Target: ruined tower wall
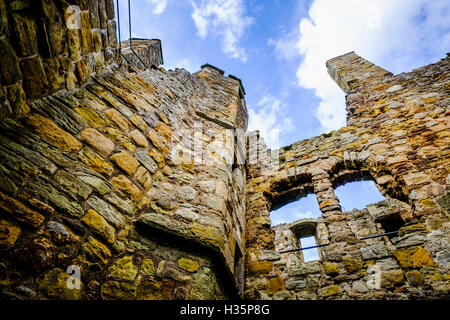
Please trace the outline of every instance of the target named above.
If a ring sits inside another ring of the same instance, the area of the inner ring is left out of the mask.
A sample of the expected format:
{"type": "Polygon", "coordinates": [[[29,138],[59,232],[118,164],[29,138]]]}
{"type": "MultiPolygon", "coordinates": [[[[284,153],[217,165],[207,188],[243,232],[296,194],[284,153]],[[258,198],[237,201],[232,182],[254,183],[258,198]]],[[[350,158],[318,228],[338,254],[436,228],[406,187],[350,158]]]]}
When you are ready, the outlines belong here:
{"type": "Polygon", "coordinates": [[[28,112],[30,101],[41,96],[52,93],[61,89],[71,90],[84,84],[90,76],[100,71],[106,66],[119,62],[119,52],[117,48],[116,29],[113,0],[74,0],[70,1],[58,0],[48,0],[36,1],[26,0],[10,1],[0,0],[0,9],[0,117],[13,116],[20,116],[28,112]]]}
{"type": "Polygon", "coordinates": [[[33,298],[64,298],[185,299],[215,299],[237,295],[234,277],[243,276],[242,261],[234,261],[244,253],[242,235],[245,230],[245,177],[239,167],[233,168],[229,160],[234,154],[233,144],[228,140],[228,150],[218,144],[208,145],[211,139],[233,139],[225,128],[196,114],[196,104],[217,103],[216,90],[228,90],[226,101],[231,101],[233,94],[239,94],[239,82],[204,69],[196,77],[183,70],[169,71],[154,69],[141,74],[118,70],[91,79],[87,85],[70,93],[63,91],[35,101],[30,106],[31,112],[18,119],[7,119],[1,123],[1,190],[2,258],[3,292],[23,297],[21,289],[31,293],[33,298]],[[57,291],[65,288],[66,270],[71,264],[81,268],[82,289],[57,291]],[[215,81],[214,89],[209,89],[209,81],[215,81]],[[210,159],[201,159],[202,155],[209,155],[210,159]],[[228,288],[224,289],[220,281],[225,282],[228,288]]]}
{"type": "MultiPolygon", "coordinates": [[[[114,61],[96,73],[88,72],[76,87],[50,86],[48,82],[32,82],[43,86],[42,90],[35,93],[21,112],[4,118],[0,123],[0,289],[3,298],[37,299],[221,299],[242,295],[246,192],[245,149],[244,133],[248,124],[242,85],[238,79],[226,76],[217,68],[206,65],[193,76],[182,69],[168,71],[154,67],[162,61],[161,50],[154,47],[155,40],[138,44],[136,49],[148,61],[154,61],[153,67],[142,72],[134,59],[129,66],[124,58],[120,67],[114,61]],[[80,274],[80,286],[68,287],[70,281],[80,274]]],[[[86,1],[78,3],[87,18],[94,4],[101,8],[103,1],[86,1]]],[[[90,54],[81,47],[82,54],[74,64],[88,62],[90,54]]],[[[60,2],[42,1],[51,7],[60,8],[60,2]]],[[[13,14],[25,19],[28,8],[13,14]]],[[[115,34],[114,23],[110,21],[108,33],[115,34]]],[[[40,66],[45,65],[46,58],[37,55],[40,66]]],[[[67,42],[64,48],[70,50],[77,48],[67,42]]],[[[110,40],[112,50],[116,53],[117,45],[110,40]]],[[[70,35],[70,30],[64,29],[61,34],[70,35]]]]}
{"type": "MultiPolygon", "coordinates": [[[[327,61],[329,73],[347,94],[348,125],[336,131],[292,144],[279,150],[279,163],[273,161],[274,157],[249,159],[247,186],[246,281],[245,292],[247,298],[272,299],[366,299],[381,298],[392,299],[441,297],[447,295],[449,290],[449,163],[449,127],[448,123],[449,87],[449,57],[429,66],[394,76],[353,53],[327,61]],[[316,222],[315,236],[318,244],[330,244],[318,249],[321,256],[319,261],[304,263],[298,253],[280,253],[276,252],[299,246],[295,230],[302,222],[271,228],[269,211],[311,193],[316,196],[322,215],[316,222]],[[387,200],[364,210],[342,212],[339,200],[334,193],[335,188],[348,182],[371,179],[387,200]],[[395,238],[383,237],[365,240],[358,240],[366,236],[386,232],[385,227],[395,216],[400,217],[405,223],[395,238]]],[[[254,132],[248,135],[249,150],[257,148],[254,132]]]]}

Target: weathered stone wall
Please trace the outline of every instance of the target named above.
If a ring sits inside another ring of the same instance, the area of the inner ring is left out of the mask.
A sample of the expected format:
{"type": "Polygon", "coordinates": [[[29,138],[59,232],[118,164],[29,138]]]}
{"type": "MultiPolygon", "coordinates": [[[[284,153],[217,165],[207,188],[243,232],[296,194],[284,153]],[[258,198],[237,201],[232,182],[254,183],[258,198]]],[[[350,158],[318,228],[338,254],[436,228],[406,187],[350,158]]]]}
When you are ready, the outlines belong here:
{"type": "MultiPolygon", "coordinates": [[[[83,289],[73,297],[80,298],[143,298],[216,298],[237,294],[234,277],[243,277],[243,260],[237,261],[244,251],[241,235],[245,230],[245,178],[240,169],[228,161],[236,153],[231,140],[222,152],[218,152],[219,145],[207,143],[212,139],[234,139],[225,128],[196,114],[196,106],[220,100],[238,105],[240,82],[203,68],[197,75],[191,75],[184,70],[168,71],[152,69],[140,74],[119,69],[94,77],[84,86],[69,93],[64,91],[34,101],[30,106],[31,113],[17,119],[7,119],[1,123],[1,210],[2,289],[8,294],[21,296],[26,290],[32,297],[66,298],[75,293],[56,294],[67,277],[66,268],[71,265],[80,266],[83,289]],[[220,270],[221,281],[227,281],[229,294],[224,292],[216,279],[215,270],[220,270]],[[142,274],[144,261],[155,268],[155,273],[142,274]],[[200,252],[201,260],[193,253],[200,252]],[[201,158],[193,156],[196,151],[201,158]]],[[[216,104],[224,112],[229,106],[216,104]]]]}
{"type": "Polygon", "coordinates": [[[126,58],[118,65],[118,51],[112,1],[83,1],[75,3],[81,8],[81,30],[73,30],[64,25],[68,3],[16,1],[2,5],[2,45],[10,51],[0,57],[8,60],[2,69],[3,81],[9,74],[15,82],[2,82],[6,93],[12,85],[25,90],[23,102],[26,106],[20,112],[6,113],[0,124],[0,256],[2,296],[9,298],[136,299],[220,299],[242,295],[244,268],[243,262],[244,250],[242,235],[245,231],[245,136],[247,117],[241,81],[233,77],[226,77],[213,66],[206,65],[194,76],[183,70],[167,71],[155,68],[162,62],[161,42],[154,40],[138,40],[135,49],[152,68],[140,71],[133,59],[128,65],[126,58]],[[8,30],[18,21],[29,28],[35,27],[44,15],[51,19],[50,42],[59,40],[60,47],[48,57],[43,53],[38,34],[16,40],[8,30]],[[43,71],[27,70],[32,78],[21,77],[20,62],[33,58],[43,71]],[[66,284],[71,272],[80,269],[81,289],[69,289],[66,284]],[[76,67],[70,71],[53,68],[49,61],[62,61],[76,67]],[[22,58],[18,50],[23,45],[36,49],[22,58]],[[37,91],[29,92],[26,82],[39,87],[37,91]],[[51,72],[60,72],[61,78],[48,78],[51,72]],[[76,74],[81,77],[71,85],[69,80],[76,74]]]}
{"type": "Polygon", "coordinates": [[[100,71],[106,66],[119,61],[119,52],[117,48],[116,30],[113,0],[68,0],[41,0],[37,1],[25,0],[8,1],[0,0],[0,7],[0,119],[10,115],[20,116],[29,112],[29,102],[36,98],[62,89],[71,90],[84,84],[90,76],[100,71]]]}
{"type": "Polygon", "coordinates": [[[450,289],[449,230],[449,127],[448,122],[450,57],[428,66],[395,76],[352,53],[327,61],[328,72],[347,94],[348,126],[333,132],[295,143],[279,150],[279,158],[276,151],[265,152],[263,144],[258,144],[257,132],[248,134],[248,149],[254,151],[253,158],[249,158],[247,185],[246,280],[245,294],[248,299],[371,299],[375,298],[392,299],[446,297],[450,289]],[[321,261],[303,263],[300,255],[289,253],[279,255],[273,249],[282,250],[283,243],[293,245],[294,241],[289,226],[271,227],[269,211],[314,192],[323,215],[317,221],[316,239],[318,244],[330,244],[319,249],[321,261]],[[361,211],[343,212],[333,189],[347,182],[372,179],[387,201],[361,211]],[[387,237],[360,240],[361,237],[384,232],[397,218],[404,223],[397,236],[391,239],[387,237]]]}

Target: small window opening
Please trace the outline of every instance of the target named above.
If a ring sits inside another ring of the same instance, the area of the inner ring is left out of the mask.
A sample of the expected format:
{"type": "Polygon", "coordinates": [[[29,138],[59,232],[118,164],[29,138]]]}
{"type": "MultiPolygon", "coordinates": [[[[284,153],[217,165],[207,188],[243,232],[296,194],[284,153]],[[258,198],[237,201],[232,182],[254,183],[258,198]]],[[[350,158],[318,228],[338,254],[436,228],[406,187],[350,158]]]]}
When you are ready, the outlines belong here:
{"type": "Polygon", "coordinates": [[[315,247],[304,250],[302,250],[303,258],[304,262],[306,262],[320,260],[319,252],[318,250],[316,241],[315,236],[309,236],[305,237],[301,237],[299,240],[301,249],[302,248],[315,247]]]}
{"type": "Polygon", "coordinates": [[[334,190],[337,197],[342,208],[342,212],[349,211],[356,209],[361,210],[365,208],[368,204],[371,204],[386,200],[377,188],[374,182],[370,180],[364,181],[358,181],[347,183],[338,187],[334,190]]]}
{"type": "MultiPolygon", "coordinates": [[[[405,223],[405,222],[401,216],[397,213],[393,213],[393,214],[388,215],[378,220],[382,227],[384,232],[385,233],[397,231],[406,224],[405,223]]],[[[392,234],[387,236],[390,239],[397,236],[397,234],[392,234]]]]}

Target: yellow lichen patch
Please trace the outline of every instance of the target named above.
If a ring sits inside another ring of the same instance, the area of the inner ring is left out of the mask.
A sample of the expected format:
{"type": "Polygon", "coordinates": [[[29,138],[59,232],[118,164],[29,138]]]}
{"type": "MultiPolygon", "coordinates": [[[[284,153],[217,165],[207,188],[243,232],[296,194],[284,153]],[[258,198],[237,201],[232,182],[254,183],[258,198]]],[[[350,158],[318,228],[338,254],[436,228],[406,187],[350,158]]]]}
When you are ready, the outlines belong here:
{"type": "Polygon", "coordinates": [[[327,200],[325,201],[321,203],[320,203],[319,207],[322,208],[335,203],[335,200],[327,200]]]}
{"type": "Polygon", "coordinates": [[[318,147],[318,150],[323,151],[332,149],[334,147],[334,143],[332,142],[327,143],[323,144],[318,147]]]}
{"type": "Polygon", "coordinates": [[[386,84],[381,84],[377,86],[373,87],[373,90],[378,91],[383,91],[390,87],[390,84],[388,83],[384,83],[386,84]]]}
{"type": "Polygon", "coordinates": [[[269,261],[252,261],[254,262],[249,262],[248,265],[249,272],[254,275],[263,274],[265,274],[271,272],[273,267],[273,263],[269,261]]]}
{"type": "Polygon", "coordinates": [[[284,279],[283,277],[278,276],[276,277],[272,277],[268,279],[267,284],[267,293],[271,294],[275,293],[279,291],[285,290],[284,279]]]}
{"type": "Polygon", "coordinates": [[[82,283],[77,278],[70,275],[63,270],[58,268],[55,268],[47,273],[41,278],[38,281],[41,292],[45,294],[48,297],[54,299],[77,300],[81,298],[82,292],[82,283]]]}
{"type": "Polygon", "coordinates": [[[428,198],[426,199],[424,199],[420,201],[420,203],[427,207],[435,207],[436,205],[433,201],[432,199],[428,198]]]}
{"type": "Polygon", "coordinates": [[[103,299],[108,300],[131,300],[135,298],[136,292],[136,285],[125,282],[111,281],[106,281],[102,286],[101,291],[101,295],[103,299]]]}
{"type": "MultiPolygon", "coordinates": [[[[147,81],[143,80],[140,76],[133,76],[132,79],[138,84],[143,87],[151,94],[153,94],[157,93],[157,89],[147,81]]],[[[133,83],[132,81],[129,83],[133,83]]]]}
{"type": "Polygon", "coordinates": [[[363,266],[363,265],[362,261],[359,260],[354,258],[348,257],[350,258],[343,258],[342,261],[345,269],[349,272],[353,272],[358,270],[362,268],[363,266]]]}
{"type": "Polygon", "coordinates": [[[85,119],[86,119],[89,124],[93,127],[96,128],[105,126],[109,124],[109,122],[105,117],[101,115],[91,108],[81,107],[75,107],[74,110],[76,112],[85,119]]]}
{"type": "Polygon", "coordinates": [[[337,264],[328,262],[324,262],[323,265],[323,267],[325,271],[325,273],[330,274],[337,274],[339,273],[339,269],[337,264]]]}
{"type": "Polygon", "coordinates": [[[427,104],[433,103],[439,100],[439,97],[435,96],[431,97],[429,97],[421,100],[423,101],[423,102],[427,104]]]}
{"type": "Polygon", "coordinates": [[[83,267],[93,267],[94,270],[98,270],[102,268],[108,261],[111,256],[111,253],[107,246],[90,236],[89,236],[86,242],[81,245],[80,250],[80,255],[73,261],[77,264],[78,263],[83,267]]]}
{"type": "Polygon", "coordinates": [[[141,284],[141,289],[138,298],[140,300],[172,300],[172,292],[175,285],[173,281],[168,280],[158,281],[158,282],[151,280],[144,280],[141,284]]]}
{"type": "Polygon", "coordinates": [[[124,257],[119,259],[109,268],[108,277],[122,280],[126,280],[133,281],[135,278],[138,272],[138,268],[133,264],[133,260],[132,256],[126,256],[124,257]]]}
{"type": "Polygon", "coordinates": [[[357,127],[353,126],[345,126],[347,127],[343,127],[338,130],[339,132],[344,133],[349,131],[353,131],[357,129],[357,127]]]}
{"type": "Polygon", "coordinates": [[[141,271],[143,275],[154,275],[155,273],[155,268],[154,263],[152,259],[146,258],[148,259],[144,259],[141,266],[141,271]]]}
{"type": "Polygon", "coordinates": [[[164,167],[164,156],[155,149],[154,148],[150,148],[150,149],[148,152],[148,153],[156,162],[160,168],[164,167]]]}
{"type": "Polygon", "coordinates": [[[69,133],[65,131],[60,128],[51,120],[40,115],[36,114],[29,114],[25,119],[26,123],[32,127],[44,140],[53,145],[65,151],[69,152],[74,153],[81,149],[82,145],[78,140],[69,133]]]}
{"type": "Polygon", "coordinates": [[[87,147],[85,147],[79,152],[78,156],[79,160],[80,160],[89,167],[93,169],[94,171],[108,175],[108,176],[112,174],[114,170],[114,167],[108,162],[103,158],[97,154],[91,149],[87,147]]]}
{"type": "Polygon", "coordinates": [[[223,245],[223,238],[220,232],[217,228],[202,225],[198,223],[194,223],[192,226],[191,230],[198,238],[202,240],[206,240],[215,246],[220,247],[223,245]]]}
{"type": "Polygon", "coordinates": [[[426,250],[421,247],[419,247],[417,251],[412,255],[412,265],[415,267],[424,267],[429,266],[433,264],[433,261],[429,255],[426,250]]]}
{"type": "Polygon", "coordinates": [[[337,285],[332,285],[330,286],[324,287],[317,290],[318,297],[319,296],[325,298],[331,296],[339,294],[341,291],[339,286],[337,285]]]}
{"type": "Polygon", "coordinates": [[[330,156],[336,156],[342,159],[343,159],[343,151],[339,149],[335,149],[331,151],[327,154],[330,156]]]}
{"type": "Polygon", "coordinates": [[[161,137],[155,130],[151,128],[147,134],[146,136],[152,143],[163,155],[167,155],[169,151],[166,146],[165,142],[164,141],[161,137]]]}
{"type": "Polygon", "coordinates": [[[118,142],[120,146],[124,147],[125,148],[130,152],[134,153],[136,149],[136,147],[133,143],[130,138],[129,138],[120,130],[114,127],[110,126],[104,128],[103,132],[112,139],[118,142]]]}
{"type": "Polygon", "coordinates": [[[347,150],[354,149],[358,149],[360,148],[360,144],[362,144],[358,141],[355,142],[351,143],[350,143],[344,146],[345,149],[347,150]]]}
{"type": "Polygon", "coordinates": [[[106,239],[109,243],[113,243],[115,238],[115,231],[113,227],[107,223],[105,219],[93,209],[89,209],[85,216],[80,220],[89,227],[96,233],[106,239]]]}
{"type": "Polygon", "coordinates": [[[433,260],[431,258],[428,254],[427,251],[420,246],[414,247],[403,249],[393,251],[394,254],[399,263],[402,268],[419,267],[423,267],[428,266],[433,264],[433,260]]]}
{"type": "Polygon", "coordinates": [[[177,261],[178,266],[182,269],[189,272],[196,272],[199,268],[199,264],[196,262],[190,259],[184,258],[182,258],[177,261]]]}
{"type": "Polygon", "coordinates": [[[374,102],[377,103],[375,104],[381,105],[386,103],[388,101],[385,99],[380,99],[374,102]]]}

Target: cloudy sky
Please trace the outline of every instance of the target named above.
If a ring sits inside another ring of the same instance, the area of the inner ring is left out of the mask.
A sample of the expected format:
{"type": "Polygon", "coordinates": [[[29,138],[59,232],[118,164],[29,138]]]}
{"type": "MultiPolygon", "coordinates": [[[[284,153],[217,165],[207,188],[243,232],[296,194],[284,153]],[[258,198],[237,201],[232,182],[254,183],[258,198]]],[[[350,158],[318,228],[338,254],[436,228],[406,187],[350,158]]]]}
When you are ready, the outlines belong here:
{"type": "MultiPolygon", "coordinates": [[[[345,124],[344,94],[326,73],[325,62],[331,58],[352,51],[396,74],[438,61],[450,50],[450,2],[446,0],[203,0],[132,0],[132,37],[157,38],[162,40],[165,65],[167,69],[182,67],[191,72],[197,71],[202,64],[208,63],[242,79],[246,92],[246,99],[250,117],[249,130],[260,130],[270,148],[274,148],[337,129],[345,124]]],[[[121,15],[121,29],[122,39],[128,38],[127,0],[119,0],[121,15]]],[[[310,210],[304,207],[298,215],[304,215],[310,210]]]]}

